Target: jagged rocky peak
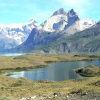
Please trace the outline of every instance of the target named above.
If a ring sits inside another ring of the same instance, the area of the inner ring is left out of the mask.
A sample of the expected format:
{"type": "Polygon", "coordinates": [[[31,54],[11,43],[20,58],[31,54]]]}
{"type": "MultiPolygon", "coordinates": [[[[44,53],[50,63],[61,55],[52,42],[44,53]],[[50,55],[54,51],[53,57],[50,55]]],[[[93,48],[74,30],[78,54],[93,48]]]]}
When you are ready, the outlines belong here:
{"type": "Polygon", "coordinates": [[[74,16],[78,16],[76,12],[75,13],[74,9],[71,9],[67,14],[69,15],[67,16],[73,17],[74,16]]]}
{"type": "Polygon", "coordinates": [[[79,20],[79,18],[77,14],[76,15],[76,11],[75,13],[73,9],[71,9],[67,14],[62,7],[61,9],[60,7],[60,9],[54,12],[52,16],[45,21],[42,25],[44,31],[53,32],[57,30],[58,31],[66,30],[66,29],[78,20],[79,20]]]}
{"type": "Polygon", "coordinates": [[[75,15],[77,13],[73,10],[75,9],[71,9],[68,13],[72,13],[70,14],[75,15]]]}
{"type": "Polygon", "coordinates": [[[31,23],[35,22],[33,23],[38,23],[36,20],[32,19],[30,21],[31,23]]]}
{"type": "Polygon", "coordinates": [[[58,15],[62,15],[60,14],[67,15],[67,13],[63,10],[65,9],[61,8],[60,9],[54,12],[53,15],[53,16],[58,15]]]}
{"type": "Polygon", "coordinates": [[[33,19],[31,19],[30,22],[32,21],[36,21],[33,19]]]}

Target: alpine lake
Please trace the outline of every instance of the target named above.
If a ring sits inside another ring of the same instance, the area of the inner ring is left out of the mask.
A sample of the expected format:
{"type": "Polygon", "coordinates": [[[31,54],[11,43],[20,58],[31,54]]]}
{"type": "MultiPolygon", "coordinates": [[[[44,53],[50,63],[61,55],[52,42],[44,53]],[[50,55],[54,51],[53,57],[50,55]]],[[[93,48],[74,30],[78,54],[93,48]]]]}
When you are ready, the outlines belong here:
{"type": "MultiPolygon", "coordinates": [[[[48,64],[48,66],[40,68],[29,68],[26,70],[18,70],[17,72],[17,70],[6,73],[6,75],[9,75],[10,77],[17,78],[23,77],[28,79],[35,80],[44,80],[57,81],[61,81],[68,80],[72,79],[83,78],[83,77],[76,73],[75,74],[75,70],[81,68],[85,67],[89,65],[93,65],[100,66],[100,61],[98,60],[94,60],[92,61],[76,61],[60,62],[53,62],[48,64]]],[[[14,57],[22,55],[20,54],[12,54],[6,55],[5,53],[5,56],[10,56],[14,57]]]]}
{"type": "MultiPolygon", "coordinates": [[[[16,100],[19,100],[23,97],[24,97],[28,98],[33,96],[40,97],[44,95],[49,95],[53,96],[53,94],[58,93],[66,95],[66,94],[79,93],[97,93],[99,90],[100,92],[100,75],[98,75],[94,77],[83,77],[76,73],[75,72],[76,68],[77,69],[83,68],[89,65],[91,65],[100,66],[100,55],[98,54],[90,55],[92,54],[49,54],[51,55],[45,54],[22,54],[18,55],[16,54],[10,55],[6,54],[0,56],[0,96],[2,97],[6,97],[13,98],[10,100],[15,100],[17,98],[16,100]]],[[[53,100],[57,100],[56,98],[53,100]]]]}

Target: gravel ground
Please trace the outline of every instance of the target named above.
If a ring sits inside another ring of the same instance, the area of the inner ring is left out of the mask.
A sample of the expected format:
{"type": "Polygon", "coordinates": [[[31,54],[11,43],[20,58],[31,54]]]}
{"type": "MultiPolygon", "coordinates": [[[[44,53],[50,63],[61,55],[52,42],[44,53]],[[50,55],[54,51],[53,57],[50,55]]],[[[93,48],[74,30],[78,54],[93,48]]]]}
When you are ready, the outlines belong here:
{"type": "Polygon", "coordinates": [[[75,94],[58,94],[54,93],[53,95],[48,95],[37,97],[35,96],[28,98],[14,99],[11,100],[100,100],[100,93],[95,93],[83,94],[79,94],[81,93],[77,94],[73,93],[75,94]]]}

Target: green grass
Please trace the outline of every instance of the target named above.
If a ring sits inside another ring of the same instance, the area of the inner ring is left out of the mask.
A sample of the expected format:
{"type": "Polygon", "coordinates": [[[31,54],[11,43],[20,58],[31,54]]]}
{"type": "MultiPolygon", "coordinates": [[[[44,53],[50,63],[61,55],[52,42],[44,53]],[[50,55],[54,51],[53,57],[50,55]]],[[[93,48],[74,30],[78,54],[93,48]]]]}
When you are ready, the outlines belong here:
{"type": "Polygon", "coordinates": [[[12,100],[6,97],[0,97],[0,100],[12,100]]]}

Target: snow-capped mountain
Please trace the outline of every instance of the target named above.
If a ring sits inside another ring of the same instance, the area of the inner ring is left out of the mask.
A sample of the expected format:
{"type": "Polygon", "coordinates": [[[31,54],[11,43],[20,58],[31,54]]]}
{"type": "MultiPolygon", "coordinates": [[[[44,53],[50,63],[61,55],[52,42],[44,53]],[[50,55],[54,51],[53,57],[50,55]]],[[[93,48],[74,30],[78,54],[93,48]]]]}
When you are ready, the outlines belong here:
{"type": "Polygon", "coordinates": [[[86,29],[89,28],[95,24],[96,24],[96,22],[89,18],[80,19],[75,11],[72,9],[67,13],[65,12],[63,8],[60,9],[54,12],[52,16],[45,21],[42,25],[43,29],[42,30],[49,32],[55,32],[55,31],[57,32],[64,31],[64,34],[66,31],[66,35],[75,34],[73,33],[78,32],[86,29]]]}
{"type": "Polygon", "coordinates": [[[31,33],[32,29],[38,26],[39,25],[33,18],[30,22],[23,24],[18,24],[14,23],[16,24],[6,25],[0,24],[0,34],[2,34],[11,39],[13,39],[19,44],[23,43],[27,38],[30,33],[31,33]]]}
{"type": "Polygon", "coordinates": [[[45,31],[52,32],[57,31],[61,31],[66,29],[71,25],[74,23],[75,23],[75,21],[79,20],[79,18],[77,14],[76,15],[76,11],[75,13],[73,9],[72,9],[67,13],[65,12],[63,8],[59,9],[58,11],[54,12],[52,16],[49,18],[42,24],[44,32],[45,31]]]}
{"type": "Polygon", "coordinates": [[[76,12],[72,9],[66,13],[63,8],[61,8],[53,13],[52,16],[48,18],[45,22],[40,25],[34,20],[33,19],[29,22],[24,24],[13,24],[8,26],[6,25],[0,25],[0,41],[2,43],[0,47],[2,48],[3,47],[8,48],[12,48],[18,45],[19,46],[12,50],[17,52],[18,50],[21,51],[21,52],[35,49],[37,47],[44,46],[56,41],[59,40],[64,37],[68,37],[69,35],[74,34],[81,31],[91,27],[95,25],[97,23],[91,19],[87,18],[83,19],[80,19],[76,12]],[[3,39],[3,38],[1,40],[1,36],[2,37],[5,37],[4,36],[9,39],[11,39],[11,42],[8,41],[7,45],[5,40],[4,42],[3,39]],[[22,44],[20,45],[18,44],[22,44]]]}
{"type": "Polygon", "coordinates": [[[72,8],[67,14],[64,10],[64,8],[63,10],[62,8],[54,12],[52,16],[45,21],[45,22],[41,24],[42,28],[40,29],[34,28],[25,42],[21,45],[16,48],[16,51],[20,50],[21,51],[35,50],[33,49],[40,47],[44,46],[48,45],[47,46],[51,44],[51,43],[61,39],[61,38],[68,37],[70,35],[75,33],[86,29],[89,28],[95,24],[95,22],[91,19],[86,18],[84,19],[80,19],[75,11],[72,8]]]}
{"type": "Polygon", "coordinates": [[[17,46],[24,42],[28,37],[31,32],[33,28],[40,27],[41,27],[33,18],[31,21],[23,24],[16,24],[16,23],[9,25],[0,24],[0,50],[9,49],[17,46]]]}

